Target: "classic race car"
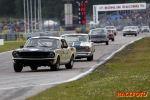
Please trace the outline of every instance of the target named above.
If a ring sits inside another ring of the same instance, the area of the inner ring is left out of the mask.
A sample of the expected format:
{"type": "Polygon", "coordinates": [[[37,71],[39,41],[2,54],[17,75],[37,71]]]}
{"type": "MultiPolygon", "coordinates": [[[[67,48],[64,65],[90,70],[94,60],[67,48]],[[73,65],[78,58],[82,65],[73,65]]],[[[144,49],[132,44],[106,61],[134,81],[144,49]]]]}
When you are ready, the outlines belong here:
{"type": "Polygon", "coordinates": [[[142,26],[141,30],[142,34],[144,32],[150,32],[150,30],[149,26],[142,26]]]}
{"type": "Polygon", "coordinates": [[[107,28],[99,28],[95,29],[91,29],[89,33],[90,40],[95,43],[106,43],[106,45],[109,45],[109,38],[108,33],[106,29],[107,28]]]}
{"type": "Polygon", "coordinates": [[[92,61],[93,60],[93,56],[95,51],[95,48],[94,43],[89,41],[89,37],[88,34],[65,34],[61,36],[61,37],[65,38],[68,43],[69,43],[71,47],[75,47],[77,52],[77,56],[76,59],[87,58],[87,61],[92,61]]]}
{"type": "Polygon", "coordinates": [[[123,30],[123,36],[129,35],[133,35],[137,36],[138,32],[138,29],[134,26],[125,26],[123,30]]]}
{"type": "Polygon", "coordinates": [[[20,46],[20,49],[17,49],[12,52],[12,58],[14,61],[14,71],[17,72],[21,72],[23,68],[23,67],[30,66],[31,69],[33,70],[37,70],[37,68],[43,66],[47,66],[51,67],[51,70],[56,71],[59,69],[60,65],[65,65],[67,70],[72,68],[74,64],[74,60],[76,56],[76,48],[72,47],[69,46],[65,39],[58,37],[41,36],[43,37],[38,36],[40,37],[33,37],[29,39],[28,40],[25,45],[26,46],[20,46]]]}
{"type": "Polygon", "coordinates": [[[117,31],[116,27],[114,26],[105,26],[105,28],[109,30],[113,30],[114,32],[115,37],[116,36],[118,32],[117,31]]]}
{"type": "Polygon", "coordinates": [[[109,40],[110,40],[114,41],[115,40],[114,31],[110,29],[107,29],[108,33],[109,40]]]}

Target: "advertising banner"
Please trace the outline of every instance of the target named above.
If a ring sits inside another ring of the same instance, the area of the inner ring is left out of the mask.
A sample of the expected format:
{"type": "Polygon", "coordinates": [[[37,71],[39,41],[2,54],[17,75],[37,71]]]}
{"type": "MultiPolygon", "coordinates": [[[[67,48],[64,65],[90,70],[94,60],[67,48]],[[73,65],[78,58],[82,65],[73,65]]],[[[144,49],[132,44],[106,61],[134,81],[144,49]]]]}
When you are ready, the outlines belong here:
{"type": "Polygon", "coordinates": [[[93,5],[93,20],[97,25],[98,23],[98,12],[103,11],[114,11],[129,10],[140,10],[148,8],[147,7],[146,3],[127,3],[125,4],[115,4],[101,5],[93,5]]]}

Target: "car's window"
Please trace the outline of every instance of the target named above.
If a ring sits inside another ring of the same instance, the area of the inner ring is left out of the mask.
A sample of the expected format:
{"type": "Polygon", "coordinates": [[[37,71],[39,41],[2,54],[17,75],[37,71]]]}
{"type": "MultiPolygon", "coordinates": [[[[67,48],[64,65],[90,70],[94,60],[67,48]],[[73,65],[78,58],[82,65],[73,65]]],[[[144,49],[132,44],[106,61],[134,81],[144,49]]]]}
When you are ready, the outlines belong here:
{"type": "Polygon", "coordinates": [[[86,42],[88,41],[88,35],[65,35],[61,37],[65,38],[67,41],[68,42],[77,42],[81,41],[86,42]]]}
{"type": "Polygon", "coordinates": [[[124,29],[132,29],[132,27],[128,26],[129,27],[124,27],[124,29]]]}
{"type": "Polygon", "coordinates": [[[68,46],[65,40],[63,39],[61,40],[61,44],[64,48],[64,46],[68,46]]]}
{"type": "Polygon", "coordinates": [[[106,30],[110,33],[113,31],[111,30],[106,30]]]}
{"type": "Polygon", "coordinates": [[[116,27],[110,26],[106,26],[106,29],[114,29],[116,27]]]}
{"type": "Polygon", "coordinates": [[[136,29],[136,27],[131,27],[132,29],[136,29]]]}
{"type": "Polygon", "coordinates": [[[55,48],[59,48],[60,47],[59,42],[59,40],[57,39],[49,39],[45,38],[47,39],[41,38],[43,39],[39,38],[32,38],[34,39],[30,39],[28,40],[26,45],[24,46],[27,47],[46,47],[55,48]]]}
{"type": "Polygon", "coordinates": [[[102,29],[98,30],[92,30],[90,34],[91,35],[99,35],[106,34],[108,32],[106,30],[102,29]]]}
{"type": "Polygon", "coordinates": [[[143,28],[150,28],[147,26],[143,26],[143,28]]]}

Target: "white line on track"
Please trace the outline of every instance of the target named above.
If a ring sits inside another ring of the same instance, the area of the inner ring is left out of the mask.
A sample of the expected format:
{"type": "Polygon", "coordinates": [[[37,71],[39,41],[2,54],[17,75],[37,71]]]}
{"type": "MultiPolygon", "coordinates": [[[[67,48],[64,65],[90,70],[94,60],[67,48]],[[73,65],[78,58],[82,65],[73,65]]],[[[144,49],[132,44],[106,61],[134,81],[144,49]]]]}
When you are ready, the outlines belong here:
{"type": "MultiPolygon", "coordinates": [[[[119,49],[115,51],[103,61],[97,64],[92,66],[91,69],[90,69],[87,71],[83,73],[78,75],[79,76],[75,76],[75,77],[68,80],[59,82],[51,83],[41,84],[35,85],[31,85],[25,86],[15,87],[1,88],[0,89],[1,90],[15,89],[20,88],[35,87],[41,86],[52,85],[56,85],[68,82],[74,81],[79,79],[91,73],[97,68],[101,65],[105,63],[109,60],[117,53],[123,49],[128,45],[138,40],[142,39],[143,38],[139,38],[135,40],[130,42],[131,43],[128,43],[124,45],[119,49]]],[[[8,52],[10,52],[9,50],[8,52]]],[[[7,53],[6,51],[5,53],[7,53]]]]}

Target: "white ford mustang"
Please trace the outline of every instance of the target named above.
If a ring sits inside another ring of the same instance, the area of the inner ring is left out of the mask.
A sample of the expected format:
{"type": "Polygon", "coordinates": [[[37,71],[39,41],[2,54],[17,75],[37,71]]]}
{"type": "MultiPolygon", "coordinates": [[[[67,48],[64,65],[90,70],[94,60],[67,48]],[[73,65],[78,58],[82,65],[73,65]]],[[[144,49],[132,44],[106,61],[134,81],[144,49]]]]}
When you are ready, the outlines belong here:
{"type": "Polygon", "coordinates": [[[124,26],[123,32],[123,36],[129,35],[133,35],[137,36],[138,32],[138,29],[134,26],[126,26],[125,28],[124,26]]]}

